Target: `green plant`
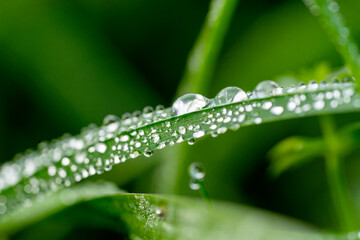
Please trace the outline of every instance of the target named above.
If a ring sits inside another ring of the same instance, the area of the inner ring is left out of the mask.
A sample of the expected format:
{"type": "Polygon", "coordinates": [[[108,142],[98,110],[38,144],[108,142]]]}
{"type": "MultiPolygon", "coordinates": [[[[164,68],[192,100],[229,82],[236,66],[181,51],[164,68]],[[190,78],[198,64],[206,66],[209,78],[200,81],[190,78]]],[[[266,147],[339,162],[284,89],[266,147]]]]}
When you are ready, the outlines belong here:
{"type": "MultiPolygon", "coordinates": [[[[63,138],[48,144],[42,144],[39,151],[19,156],[11,162],[4,164],[1,170],[1,229],[4,237],[46,217],[60,219],[69,214],[76,220],[81,218],[84,223],[107,227],[126,233],[133,239],[200,239],[236,238],[240,236],[250,240],[260,236],[265,239],[347,239],[349,235],[327,233],[298,222],[246,207],[230,206],[217,202],[210,208],[201,201],[176,196],[123,193],[110,183],[89,183],[70,186],[93,175],[100,174],[129,159],[144,155],[149,158],[154,151],[185,141],[191,144],[199,138],[209,135],[215,136],[225,133],[228,129],[235,130],[246,126],[296,118],[358,111],[360,107],[360,97],[357,92],[357,85],[351,76],[360,79],[360,70],[357,51],[349,33],[342,35],[344,27],[336,2],[319,0],[306,3],[326,24],[332,38],[344,59],[346,67],[338,72],[327,73],[329,82],[310,81],[295,87],[285,84],[281,87],[272,81],[261,82],[250,95],[234,87],[226,88],[211,100],[197,94],[181,96],[171,108],[155,107],[146,107],[143,112],[124,114],[121,119],[112,115],[106,116],[102,127],[89,126],[76,136],[63,138]],[[89,212],[97,212],[99,216],[94,219],[89,212]],[[247,224],[257,227],[247,229],[247,224]],[[245,219],[250,215],[252,219],[245,219]]],[[[357,224],[342,177],[340,157],[357,147],[357,125],[340,132],[335,131],[332,116],[321,116],[324,139],[292,138],[285,140],[275,147],[270,154],[275,160],[270,167],[271,171],[277,174],[317,156],[325,156],[330,189],[343,233],[357,230],[357,224]],[[337,140],[340,134],[342,141],[337,140]]],[[[228,25],[235,8],[237,1],[227,0],[213,0],[206,22],[188,62],[188,68],[178,92],[195,92],[204,94],[228,25]]],[[[181,148],[182,153],[164,166],[162,175],[174,179],[165,188],[169,192],[179,192],[180,178],[185,175],[187,153],[181,148]],[[169,175],[169,168],[174,174],[169,175]]]]}

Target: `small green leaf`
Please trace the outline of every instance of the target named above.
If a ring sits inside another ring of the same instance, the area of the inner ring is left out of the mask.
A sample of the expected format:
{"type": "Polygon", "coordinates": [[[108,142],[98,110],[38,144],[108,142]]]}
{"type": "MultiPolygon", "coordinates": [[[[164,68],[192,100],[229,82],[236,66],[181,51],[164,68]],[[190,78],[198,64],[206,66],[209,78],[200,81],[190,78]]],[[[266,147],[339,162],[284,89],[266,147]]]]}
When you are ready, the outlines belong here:
{"type": "Polygon", "coordinates": [[[320,138],[291,137],[280,142],[270,150],[269,155],[271,161],[269,169],[270,173],[273,177],[277,177],[286,171],[292,168],[299,166],[308,162],[318,157],[323,156],[323,153],[326,151],[327,147],[324,141],[320,138]]]}

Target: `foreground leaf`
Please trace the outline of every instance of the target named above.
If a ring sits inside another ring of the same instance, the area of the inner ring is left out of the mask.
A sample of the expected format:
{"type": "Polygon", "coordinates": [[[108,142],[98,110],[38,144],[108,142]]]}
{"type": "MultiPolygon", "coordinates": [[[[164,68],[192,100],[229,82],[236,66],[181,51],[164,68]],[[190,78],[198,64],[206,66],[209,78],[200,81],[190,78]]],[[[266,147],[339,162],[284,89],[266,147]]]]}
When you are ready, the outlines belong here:
{"type": "Polygon", "coordinates": [[[97,225],[101,228],[103,223],[108,223],[108,228],[112,228],[116,231],[126,232],[134,239],[247,239],[274,239],[279,240],[315,239],[319,240],[328,239],[347,239],[340,236],[336,237],[332,234],[323,232],[313,227],[292,219],[257,209],[228,203],[214,202],[212,209],[202,200],[181,197],[156,195],[117,193],[112,185],[86,184],[82,186],[70,188],[58,193],[52,193],[43,201],[36,201],[32,207],[23,209],[11,214],[1,222],[2,233],[10,233],[28,226],[31,231],[31,224],[42,219],[46,222],[56,219],[59,225],[61,220],[75,226],[77,222],[97,225]],[[85,212],[89,215],[80,219],[72,220],[74,215],[81,216],[80,212],[85,212]],[[67,209],[49,218],[44,218],[65,208],[67,209]],[[92,215],[95,222],[90,223],[86,220],[92,215]],[[96,190],[101,193],[95,194],[96,190]]]}

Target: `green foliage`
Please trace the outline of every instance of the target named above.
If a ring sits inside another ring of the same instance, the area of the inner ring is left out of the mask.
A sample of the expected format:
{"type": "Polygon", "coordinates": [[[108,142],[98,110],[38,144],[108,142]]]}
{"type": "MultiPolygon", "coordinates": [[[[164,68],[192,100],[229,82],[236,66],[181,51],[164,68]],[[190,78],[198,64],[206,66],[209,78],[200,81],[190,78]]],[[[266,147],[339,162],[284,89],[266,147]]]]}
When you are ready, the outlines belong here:
{"type": "MultiPolygon", "coordinates": [[[[345,63],[345,67],[336,72],[332,70],[341,65],[314,22],[295,1],[288,1],[271,10],[251,11],[242,2],[236,10],[237,0],[212,0],[197,40],[190,53],[183,78],[175,92],[180,93],[196,92],[209,96],[223,86],[239,85],[245,89],[251,89],[258,80],[284,73],[278,80],[283,88],[278,87],[263,96],[217,105],[209,105],[196,111],[178,115],[172,113],[172,108],[151,110],[148,106],[144,111],[118,117],[108,116],[101,127],[91,125],[74,136],[66,136],[48,143],[40,143],[37,151],[29,151],[4,164],[0,170],[0,239],[40,239],[76,237],[78,229],[85,228],[85,238],[93,234],[87,230],[109,231],[117,236],[128,236],[132,239],[310,239],[356,239],[358,227],[359,205],[351,201],[354,194],[348,192],[344,169],[345,159],[356,154],[359,149],[359,123],[353,123],[360,108],[360,97],[355,83],[348,80],[351,75],[360,80],[360,67],[355,39],[345,25],[337,2],[326,0],[310,0],[305,2],[314,15],[318,15],[345,63]],[[135,192],[187,193],[188,177],[184,174],[187,164],[194,161],[206,162],[207,176],[205,180],[212,198],[245,202],[292,215],[333,231],[348,232],[343,235],[337,235],[286,217],[244,206],[213,200],[211,205],[197,199],[177,196],[123,193],[113,183],[101,182],[77,183],[90,177],[107,179],[135,192]],[[292,174],[282,174],[288,169],[299,167],[294,174],[324,158],[328,191],[324,196],[323,189],[311,176],[320,174],[318,167],[295,177],[295,182],[285,180],[285,190],[257,196],[253,191],[261,191],[264,172],[258,171],[253,177],[256,167],[268,169],[277,183],[292,174]],[[286,200],[304,186],[316,191],[310,199],[300,198],[286,206],[286,200]],[[205,136],[215,136],[240,128],[239,133],[202,141],[192,150],[185,145],[175,146],[184,141],[191,143],[205,136]],[[273,160],[264,168],[263,155],[274,145],[268,156],[273,160]],[[325,58],[330,60],[311,70],[307,67],[325,58]],[[128,160],[142,156],[151,157],[156,150],[154,162],[142,159],[128,160]],[[320,116],[320,125],[313,124],[313,116],[320,116]],[[341,120],[337,122],[341,127],[336,129],[334,114],[341,120]],[[251,182],[249,195],[245,182],[251,182]],[[288,126],[275,122],[287,120],[288,126]],[[312,206],[301,205],[305,201],[312,206]],[[230,25],[233,15],[235,24],[230,25]],[[301,81],[308,83],[296,86],[301,81]],[[160,170],[153,167],[160,164],[160,170]],[[154,192],[153,181],[157,184],[154,192]]],[[[24,80],[16,80],[27,86],[38,101],[65,126],[73,121],[77,127],[89,121],[96,121],[109,112],[117,113],[160,102],[160,93],[174,85],[170,81],[186,56],[177,53],[189,48],[192,37],[166,38],[173,27],[169,22],[158,29],[158,42],[149,40],[141,34],[156,29],[148,19],[155,18],[156,13],[169,12],[179,22],[175,14],[180,8],[189,9],[195,5],[182,0],[180,5],[159,0],[146,7],[140,2],[103,3],[78,1],[72,5],[58,5],[45,1],[31,3],[23,1],[0,3],[2,10],[0,28],[0,41],[7,49],[4,54],[6,66],[23,66],[23,75],[13,69],[8,71],[24,80]],[[103,25],[124,30],[121,34],[111,36],[121,43],[124,51],[117,54],[103,37],[103,25]],[[145,78],[136,69],[149,65],[150,70],[144,74],[148,77],[156,71],[167,77],[150,82],[151,90],[144,84],[145,78]],[[136,62],[137,54],[129,55],[131,51],[143,56],[136,67],[126,61],[136,62]],[[92,19],[94,28],[86,28],[82,18],[92,19]],[[119,16],[120,21],[112,21],[110,15],[119,16]],[[135,35],[133,40],[126,39],[126,33],[135,35]],[[136,14],[136,19],[130,16],[129,8],[136,14]],[[29,10],[38,14],[28,16],[29,10]]],[[[197,30],[199,24],[192,24],[202,13],[195,10],[193,15],[180,23],[185,33],[197,30]]],[[[356,15],[349,19],[357,24],[357,3],[344,1],[345,10],[356,15]]],[[[172,98],[171,91],[166,91],[167,98],[172,98]]],[[[14,135],[15,143],[23,140],[14,135]]],[[[38,127],[46,132],[46,124],[38,127]]],[[[8,82],[10,88],[18,85],[8,82]]],[[[48,129],[54,128],[50,122],[48,129]]],[[[358,27],[354,24],[355,34],[358,27]]]]}
{"type": "Polygon", "coordinates": [[[155,195],[119,193],[110,183],[97,183],[95,184],[84,184],[56,193],[52,193],[45,199],[35,201],[32,207],[19,210],[9,215],[6,220],[2,222],[2,229],[3,233],[14,231],[20,227],[25,227],[34,221],[49,222],[61,219],[55,223],[60,226],[67,225],[74,227],[78,224],[93,225],[98,229],[110,227],[119,232],[126,232],[133,239],[217,239],[221,238],[230,239],[240,236],[250,239],[342,239],[347,239],[341,236],[337,236],[324,232],[298,221],[268,212],[249,207],[221,202],[214,202],[214,207],[208,208],[201,200],[182,197],[155,195]],[[95,218],[89,221],[88,216],[85,212],[92,212],[102,216],[102,218],[95,218]],[[66,211],[59,211],[66,207],[66,211]],[[50,216],[55,214],[55,218],[50,216]]]}

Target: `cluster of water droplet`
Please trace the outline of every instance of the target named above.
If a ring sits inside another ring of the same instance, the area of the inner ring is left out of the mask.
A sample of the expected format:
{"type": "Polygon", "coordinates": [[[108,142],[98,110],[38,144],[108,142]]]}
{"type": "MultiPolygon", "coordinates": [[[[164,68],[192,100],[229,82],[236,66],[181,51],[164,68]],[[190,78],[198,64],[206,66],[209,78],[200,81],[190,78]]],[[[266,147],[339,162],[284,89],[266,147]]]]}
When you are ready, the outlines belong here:
{"type": "Polygon", "coordinates": [[[264,120],[271,121],[281,115],[291,117],[309,112],[315,114],[327,107],[327,112],[360,108],[360,100],[354,89],[355,84],[348,79],[342,82],[336,81],[329,83],[325,82],[319,83],[313,81],[307,84],[284,88],[271,81],[265,81],[258,84],[253,92],[247,93],[236,87],[229,87],[222,90],[212,99],[208,99],[198,94],[187,94],[177,99],[171,108],[164,109],[161,105],[155,108],[147,107],[141,112],[137,111],[132,114],[126,113],[120,118],[111,114],[105,118],[103,124],[100,128],[92,125],[82,130],[78,136],[67,136],[47,144],[41,143],[38,150],[17,157],[14,161],[4,164],[0,170],[0,214],[17,207],[21,204],[31,205],[31,199],[44,193],[57,190],[69,186],[90,176],[110,170],[113,165],[141,155],[150,157],[154,150],[186,141],[191,145],[195,143],[195,139],[211,133],[213,137],[225,133],[228,129],[237,130],[241,125],[258,124],[264,120]],[[185,116],[185,114],[202,110],[199,114],[185,116]],[[282,95],[286,97],[273,97],[282,95]]]}

